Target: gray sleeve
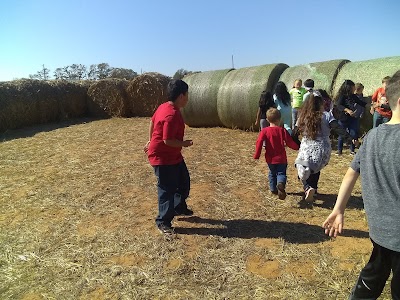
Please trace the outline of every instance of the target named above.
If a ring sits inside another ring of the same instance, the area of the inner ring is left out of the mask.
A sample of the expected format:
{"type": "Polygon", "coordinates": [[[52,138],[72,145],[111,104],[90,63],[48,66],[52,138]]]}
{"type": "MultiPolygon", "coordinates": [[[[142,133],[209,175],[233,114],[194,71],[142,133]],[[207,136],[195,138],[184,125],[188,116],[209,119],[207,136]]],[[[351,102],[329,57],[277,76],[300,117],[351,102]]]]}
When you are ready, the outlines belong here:
{"type": "Polygon", "coordinates": [[[367,141],[368,133],[364,138],[363,142],[360,147],[359,150],[354,157],[351,163],[350,167],[355,171],[358,173],[360,173],[360,159],[361,157],[365,157],[365,149],[367,146],[367,141]]]}

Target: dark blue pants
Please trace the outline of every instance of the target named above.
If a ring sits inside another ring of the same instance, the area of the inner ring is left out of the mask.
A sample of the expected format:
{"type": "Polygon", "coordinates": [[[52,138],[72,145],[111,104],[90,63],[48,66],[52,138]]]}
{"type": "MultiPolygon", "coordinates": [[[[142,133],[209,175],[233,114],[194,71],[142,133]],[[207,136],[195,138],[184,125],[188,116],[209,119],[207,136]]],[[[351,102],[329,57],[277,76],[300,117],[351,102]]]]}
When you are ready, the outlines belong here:
{"type": "Polygon", "coordinates": [[[269,170],[269,186],[271,191],[277,191],[277,183],[282,183],[286,184],[287,177],[286,174],[287,168],[287,164],[268,164],[269,170]]]}
{"type": "Polygon", "coordinates": [[[353,300],[364,299],[377,299],[380,295],[385,286],[387,280],[392,270],[393,276],[391,282],[391,289],[392,299],[396,300],[400,300],[400,252],[396,252],[383,247],[372,241],[373,245],[373,250],[369,261],[366,266],[362,270],[356,284],[353,289],[349,299],[353,300]]]}
{"type": "Polygon", "coordinates": [[[320,176],[320,172],[316,173],[314,173],[310,174],[309,178],[304,182],[303,183],[303,187],[305,191],[310,188],[312,188],[316,190],[318,189],[318,184],[320,176]]]}
{"type": "MultiPolygon", "coordinates": [[[[349,117],[347,121],[346,122],[340,121],[338,121],[339,125],[341,126],[348,131],[352,139],[357,139],[358,137],[358,119],[349,117]]],[[[338,151],[342,151],[343,149],[343,136],[339,135],[338,140],[338,151]]],[[[353,142],[352,142],[350,146],[350,151],[354,153],[355,147],[355,146],[353,142]]]]}
{"type": "Polygon", "coordinates": [[[155,175],[157,176],[158,198],[158,206],[159,212],[155,222],[158,226],[162,224],[166,226],[171,226],[171,223],[175,215],[175,211],[178,211],[187,209],[186,199],[189,195],[190,187],[190,176],[186,165],[184,161],[183,161],[178,164],[172,165],[164,165],[154,166],[155,175]]]}

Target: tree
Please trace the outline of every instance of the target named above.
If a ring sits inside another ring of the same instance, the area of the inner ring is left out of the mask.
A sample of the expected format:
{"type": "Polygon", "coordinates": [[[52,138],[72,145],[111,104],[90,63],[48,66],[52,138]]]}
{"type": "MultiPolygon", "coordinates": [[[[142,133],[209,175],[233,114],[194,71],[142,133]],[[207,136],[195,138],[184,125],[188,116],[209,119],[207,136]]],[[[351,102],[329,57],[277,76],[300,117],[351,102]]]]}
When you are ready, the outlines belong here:
{"type": "Polygon", "coordinates": [[[134,71],[130,69],[120,68],[113,68],[111,72],[110,73],[109,78],[114,78],[125,79],[129,80],[134,78],[135,77],[139,75],[134,71]]]}
{"type": "Polygon", "coordinates": [[[45,67],[43,63],[43,69],[35,74],[30,74],[29,77],[31,79],[44,80],[48,80],[49,78],[49,76],[50,70],[46,68],[45,67]]]}
{"type": "Polygon", "coordinates": [[[109,64],[105,63],[101,63],[97,65],[97,67],[96,74],[98,79],[104,79],[111,76],[110,75],[110,74],[113,69],[113,68],[110,67],[109,64]]]}
{"type": "Polygon", "coordinates": [[[178,69],[173,76],[173,79],[181,79],[185,76],[192,72],[190,72],[184,69],[178,69]]]}

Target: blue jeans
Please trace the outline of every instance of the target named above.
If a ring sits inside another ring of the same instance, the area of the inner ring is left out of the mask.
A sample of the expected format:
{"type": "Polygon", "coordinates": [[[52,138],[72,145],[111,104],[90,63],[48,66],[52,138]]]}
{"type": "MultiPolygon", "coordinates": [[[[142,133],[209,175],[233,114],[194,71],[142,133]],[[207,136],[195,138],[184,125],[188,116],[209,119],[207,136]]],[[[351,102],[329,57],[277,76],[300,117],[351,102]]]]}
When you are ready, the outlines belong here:
{"type": "Polygon", "coordinates": [[[378,126],[381,124],[387,123],[390,119],[386,117],[384,117],[376,111],[375,111],[373,115],[373,128],[377,127],[378,126]]]}
{"type": "Polygon", "coordinates": [[[287,176],[286,177],[287,164],[268,164],[269,170],[269,176],[268,174],[269,182],[269,186],[271,191],[277,191],[277,184],[280,183],[286,184],[287,176]]]}
{"type": "Polygon", "coordinates": [[[292,108],[292,128],[293,130],[295,126],[297,121],[299,110],[298,108],[292,108]]]}
{"type": "MultiPolygon", "coordinates": [[[[338,121],[338,122],[340,126],[348,131],[352,139],[357,139],[358,137],[358,119],[349,117],[347,121],[346,122],[340,121],[338,121]]],[[[339,135],[338,140],[338,151],[342,152],[343,148],[343,136],[339,135]]],[[[354,153],[355,147],[355,146],[353,142],[352,142],[350,146],[350,151],[354,153]]]]}
{"type": "Polygon", "coordinates": [[[175,211],[179,211],[187,209],[186,199],[189,195],[190,187],[190,176],[186,165],[184,161],[174,165],[161,165],[153,167],[158,180],[157,184],[158,192],[158,207],[159,213],[156,219],[157,226],[162,224],[166,226],[171,226],[171,223],[175,215],[175,211]]]}

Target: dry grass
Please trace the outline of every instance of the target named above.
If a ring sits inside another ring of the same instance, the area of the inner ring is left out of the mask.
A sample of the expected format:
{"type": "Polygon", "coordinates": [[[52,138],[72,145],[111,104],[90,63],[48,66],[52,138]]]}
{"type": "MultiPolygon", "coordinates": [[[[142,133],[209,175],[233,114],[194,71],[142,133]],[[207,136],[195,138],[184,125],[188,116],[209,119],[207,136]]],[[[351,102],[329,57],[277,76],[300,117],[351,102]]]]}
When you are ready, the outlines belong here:
{"type": "MultiPolygon", "coordinates": [[[[331,209],[342,177],[350,161],[351,156],[332,157],[330,165],[322,172],[319,198],[312,208],[299,204],[301,187],[297,181],[292,163],[297,153],[289,150],[289,170],[288,197],[284,202],[271,196],[266,189],[267,173],[265,161],[253,162],[252,154],[257,133],[220,128],[187,128],[185,136],[194,140],[194,146],[183,151],[192,179],[191,198],[188,203],[195,211],[195,217],[178,219],[174,222],[179,236],[168,242],[156,230],[154,220],[157,210],[155,178],[142,149],[148,134],[148,118],[112,119],[76,124],[63,123],[63,127],[44,125],[26,130],[8,131],[0,145],[0,206],[0,299],[279,299],[346,299],[359,271],[369,256],[371,250],[358,182],[347,212],[346,233],[334,241],[325,237],[320,225],[331,209]]],[[[387,287],[381,299],[391,299],[387,287]]]]}

